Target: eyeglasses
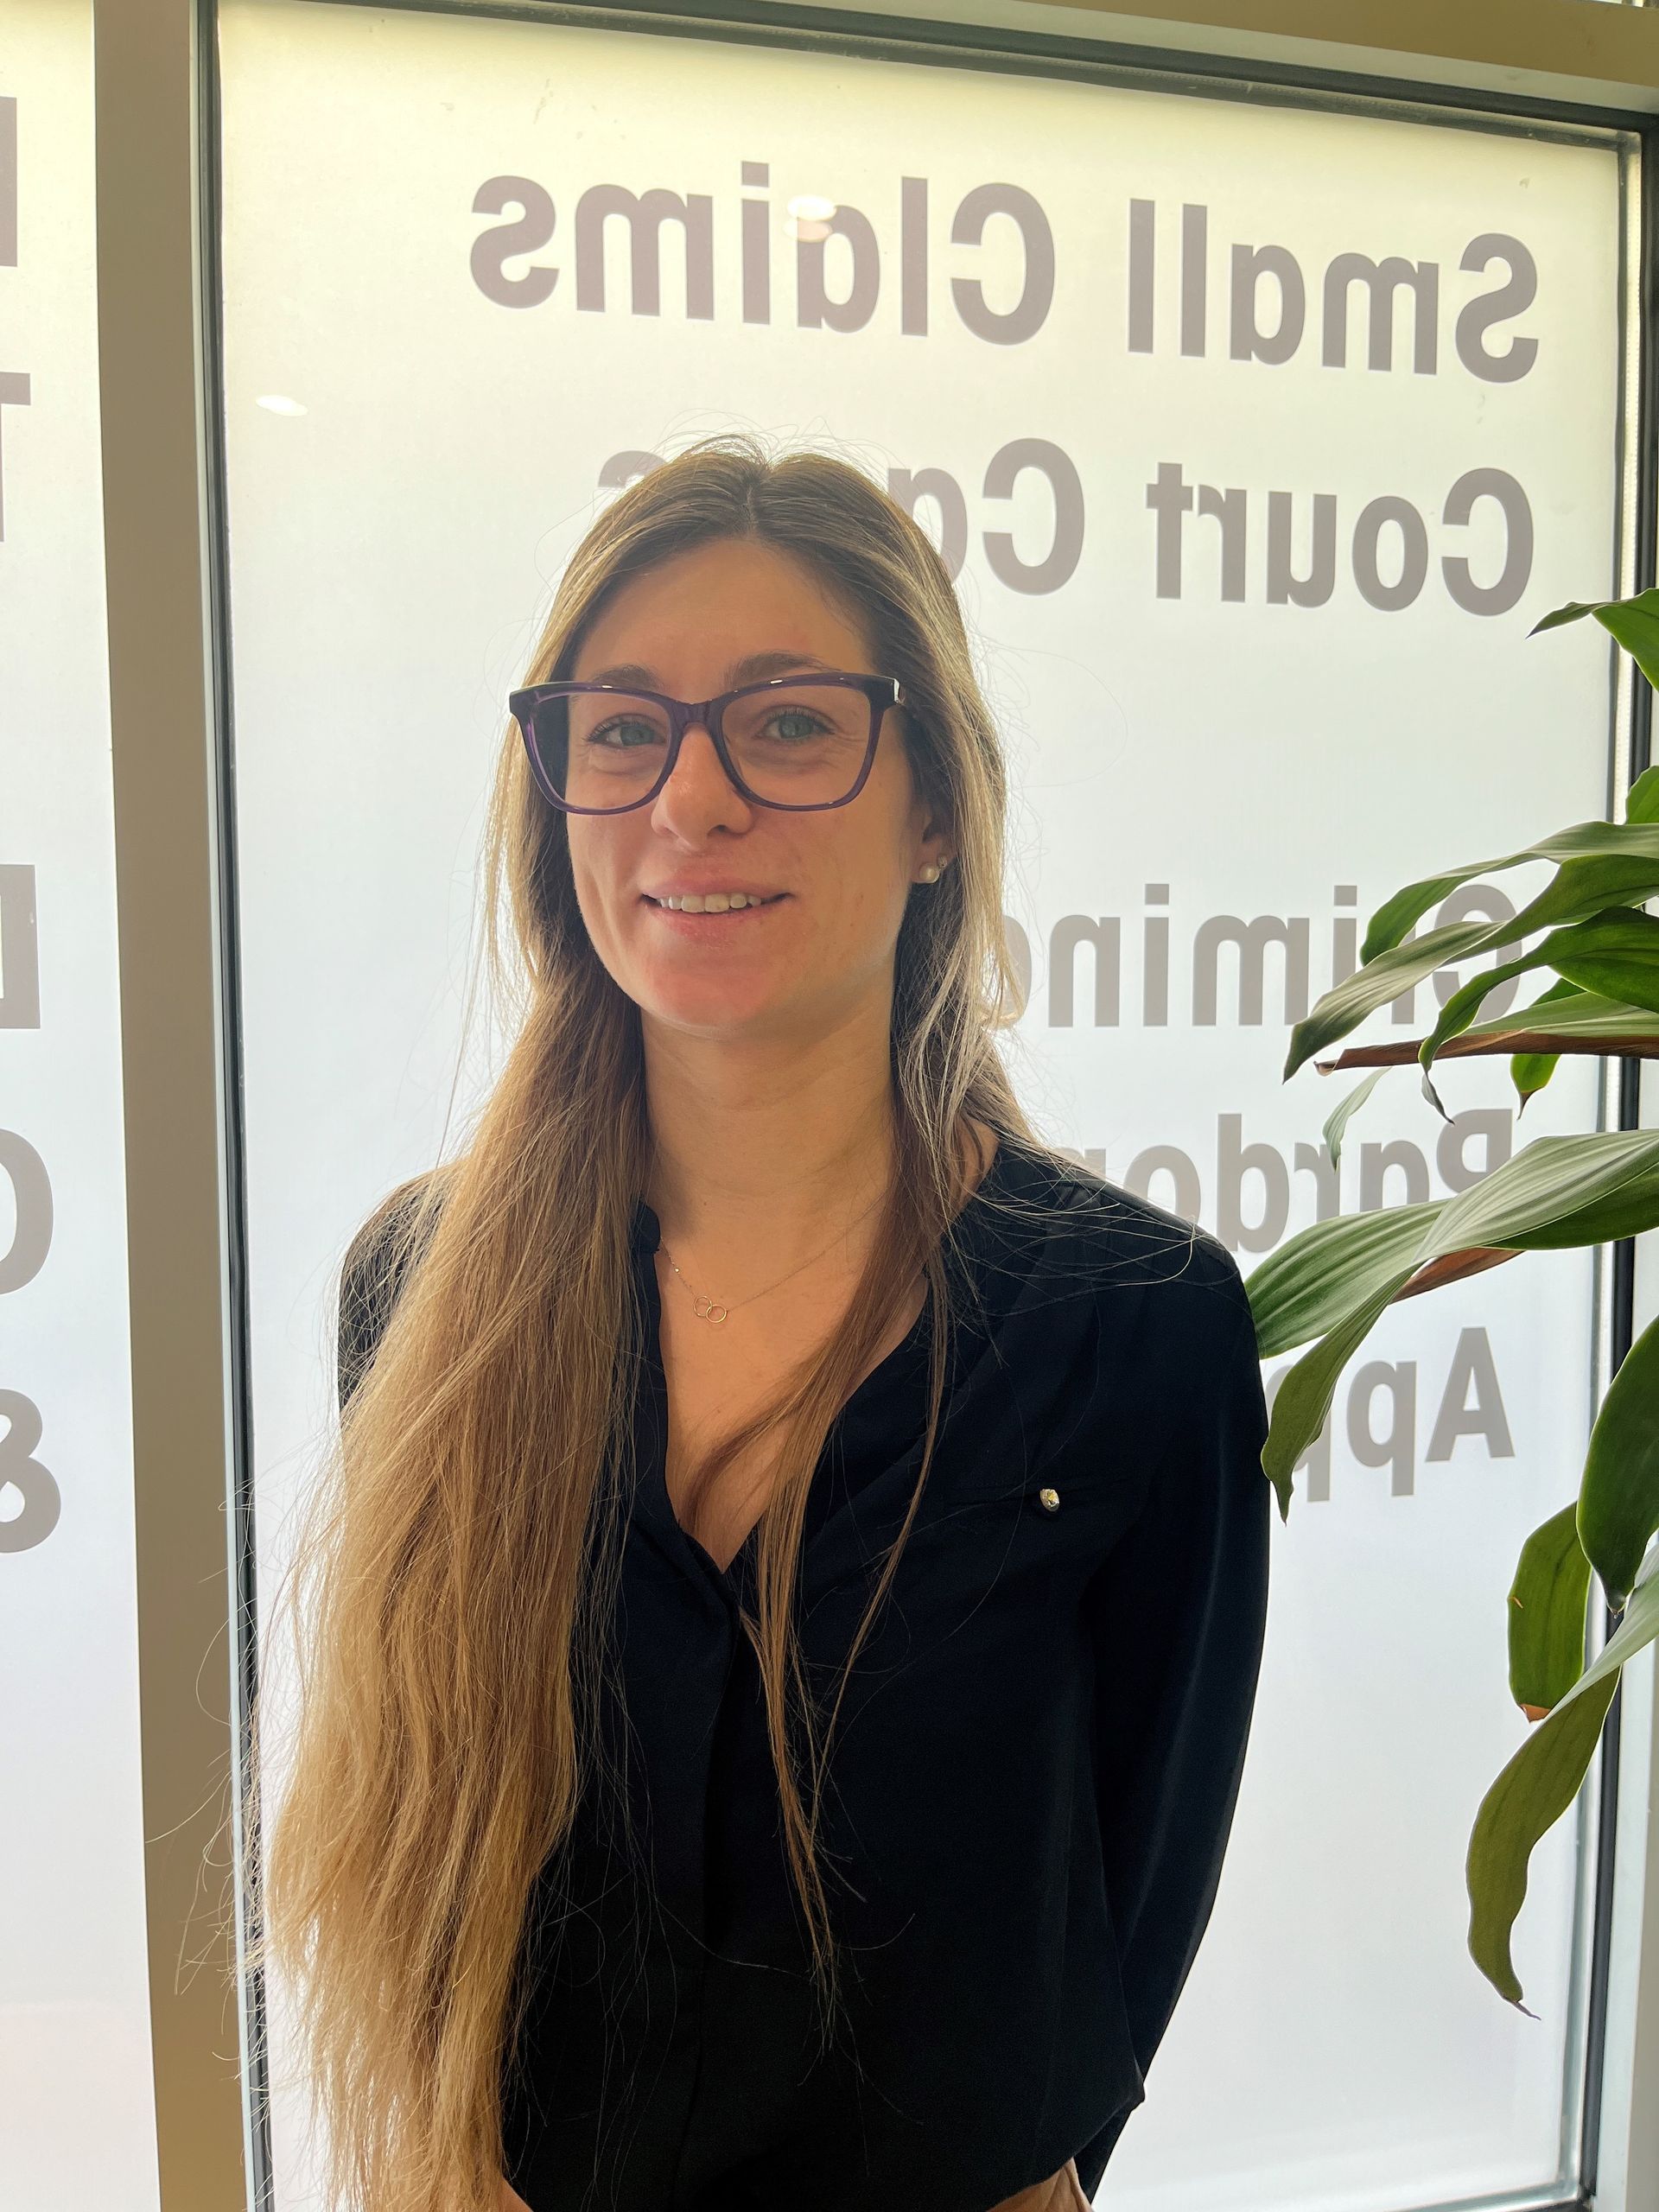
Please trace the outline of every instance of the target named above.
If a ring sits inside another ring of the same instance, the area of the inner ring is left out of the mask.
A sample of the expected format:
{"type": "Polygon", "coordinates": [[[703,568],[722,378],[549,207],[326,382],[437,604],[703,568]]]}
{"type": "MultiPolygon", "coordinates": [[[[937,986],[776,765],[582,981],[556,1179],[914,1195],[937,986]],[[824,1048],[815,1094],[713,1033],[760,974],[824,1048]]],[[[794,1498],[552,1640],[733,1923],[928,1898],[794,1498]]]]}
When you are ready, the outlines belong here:
{"type": "Polygon", "coordinates": [[[694,723],[706,729],[728,778],[744,798],[757,804],[788,810],[815,810],[845,805],[859,794],[872,768],[885,712],[906,702],[899,680],[861,672],[775,677],[697,703],[601,683],[561,682],[534,685],[509,694],[509,708],[519,725],[537,785],[551,804],[569,813],[607,814],[632,810],[654,800],[671,774],[687,728],[694,723]]]}

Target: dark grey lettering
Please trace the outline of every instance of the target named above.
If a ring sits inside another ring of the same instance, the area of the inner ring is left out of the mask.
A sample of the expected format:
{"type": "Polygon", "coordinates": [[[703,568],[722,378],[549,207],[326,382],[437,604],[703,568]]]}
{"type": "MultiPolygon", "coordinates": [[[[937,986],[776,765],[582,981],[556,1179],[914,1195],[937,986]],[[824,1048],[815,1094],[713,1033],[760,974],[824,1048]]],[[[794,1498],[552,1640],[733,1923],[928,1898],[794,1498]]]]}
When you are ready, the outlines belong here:
{"type": "Polygon", "coordinates": [[[939,551],[953,582],[960,575],[966,554],[968,522],[965,498],[955,478],[943,469],[925,468],[914,472],[899,467],[888,470],[888,493],[914,518],[918,504],[925,499],[932,501],[940,520],[939,551]]]}
{"type": "Polygon", "coordinates": [[[1055,256],[1052,233],[1043,209],[1032,194],[1013,184],[990,183],[970,189],[957,207],[950,232],[952,245],[980,245],[986,221],[999,213],[1013,219],[1021,232],[1025,257],[1025,283],[1016,307],[1004,313],[993,312],[985,303],[982,289],[976,279],[952,278],[952,297],[960,320],[972,334],[991,343],[1011,345],[1027,341],[1042,327],[1052,303],[1055,276],[1055,256]]]}
{"type": "Polygon", "coordinates": [[[1496,499],[1503,509],[1507,530],[1507,550],[1503,567],[1495,583],[1484,587],[1474,582],[1468,562],[1459,556],[1444,556],[1441,565],[1448,594],[1466,611],[1489,616],[1506,613],[1519,602],[1529,582],[1534,548],[1534,531],[1530,506],[1522,486],[1506,472],[1491,467],[1475,467],[1459,478],[1447,494],[1442,520],[1458,527],[1469,524],[1475,499],[1484,496],[1496,499]]]}
{"type": "Polygon", "coordinates": [[[1305,579],[1295,576],[1292,566],[1293,495],[1275,489],[1268,493],[1267,600],[1273,604],[1293,603],[1306,607],[1323,605],[1331,598],[1334,585],[1337,509],[1336,495],[1317,493],[1313,498],[1313,542],[1310,572],[1305,579]]]}
{"type": "Polygon", "coordinates": [[[1391,256],[1379,263],[1359,252],[1343,252],[1332,259],[1325,276],[1323,361],[1329,367],[1346,365],[1349,293],[1355,281],[1367,286],[1370,303],[1369,369],[1386,372],[1392,368],[1394,302],[1396,290],[1403,284],[1411,287],[1415,302],[1414,369],[1418,373],[1433,373],[1437,365],[1439,264],[1430,262],[1414,264],[1402,257],[1391,256]]]}
{"type": "Polygon", "coordinates": [[[1355,527],[1352,552],[1355,581],[1363,598],[1386,613],[1399,611],[1414,602],[1427,576],[1428,553],[1427,530],[1418,509],[1402,497],[1384,496],[1372,500],[1363,509],[1355,527]],[[1398,581],[1391,586],[1382,582],[1376,557],[1381,531],[1391,523],[1400,530],[1402,544],[1402,570],[1398,581]]]}
{"type": "Polygon", "coordinates": [[[880,250],[874,226],[860,209],[843,204],[827,220],[825,237],[800,237],[798,240],[798,324],[803,327],[828,327],[844,334],[863,328],[874,316],[880,292],[880,250]],[[831,300],[827,289],[825,267],[829,238],[838,235],[847,240],[852,264],[852,284],[846,300],[831,300]]]}
{"type": "Polygon", "coordinates": [[[696,193],[683,197],[660,187],[638,195],[620,185],[601,184],[589,187],[578,200],[575,216],[576,306],[582,311],[603,312],[606,305],[605,228],[610,218],[620,216],[630,228],[631,310],[637,315],[659,315],[661,311],[661,226],[669,219],[682,225],[685,247],[685,310],[688,319],[709,320],[714,317],[713,197],[696,193]]]}
{"type": "Polygon", "coordinates": [[[1498,355],[1488,352],[1481,341],[1491,326],[1519,314],[1534,302],[1537,287],[1536,263],[1525,245],[1514,237],[1495,232],[1480,234],[1470,241],[1459,264],[1465,270],[1484,270],[1492,259],[1506,260],[1512,273],[1508,283],[1465,303],[1455,325],[1455,343],[1459,359],[1472,374],[1490,383],[1517,381],[1530,371],[1537,356],[1537,341],[1529,336],[1513,335],[1507,353],[1498,355]]]}
{"type": "Polygon", "coordinates": [[[1300,265],[1289,250],[1274,244],[1257,248],[1236,244],[1232,247],[1230,357],[1235,359],[1255,359],[1277,365],[1291,359],[1300,342],[1305,325],[1306,289],[1300,265]],[[1272,276],[1279,288],[1278,327],[1270,334],[1262,333],[1256,317],[1258,285],[1262,275],[1272,276]]]}
{"type": "Polygon", "coordinates": [[[984,496],[1001,499],[1011,497],[1019,474],[1030,468],[1047,478],[1054,504],[1053,531],[1049,551],[1041,561],[1029,564],[1018,558],[1009,533],[987,531],[982,539],[987,562],[1000,581],[1020,594],[1042,594],[1058,590],[1074,573],[1080,558],[1084,537],[1084,504],[1082,486],[1074,465],[1058,447],[1046,440],[1029,438],[1013,441],[993,456],[983,483],[984,496]]]}
{"type": "Polygon", "coordinates": [[[521,218],[478,234],[470,253],[470,273],[480,293],[499,305],[518,308],[540,306],[552,295],[559,275],[556,267],[531,266],[521,278],[508,278],[502,265],[508,257],[536,252],[550,243],[556,225],[556,211],[551,195],[536,181],[521,176],[502,175],[488,179],[475,193],[472,213],[498,214],[512,204],[523,208],[521,218]]]}

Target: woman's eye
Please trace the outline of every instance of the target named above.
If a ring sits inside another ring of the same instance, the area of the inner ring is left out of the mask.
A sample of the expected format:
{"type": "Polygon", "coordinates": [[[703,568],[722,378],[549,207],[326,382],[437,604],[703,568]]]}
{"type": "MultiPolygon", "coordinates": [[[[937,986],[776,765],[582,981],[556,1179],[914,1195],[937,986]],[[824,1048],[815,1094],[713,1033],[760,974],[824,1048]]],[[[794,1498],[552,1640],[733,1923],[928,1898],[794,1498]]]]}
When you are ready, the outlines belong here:
{"type": "Polygon", "coordinates": [[[803,709],[783,709],[772,717],[772,734],[786,740],[798,740],[817,734],[818,727],[817,718],[803,709]]]}
{"type": "Polygon", "coordinates": [[[589,734],[589,743],[607,742],[613,734],[634,733],[633,741],[637,742],[642,738],[646,741],[655,741],[656,734],[650,725],[632,718],[618,718],[601,725],[589,734]]]}

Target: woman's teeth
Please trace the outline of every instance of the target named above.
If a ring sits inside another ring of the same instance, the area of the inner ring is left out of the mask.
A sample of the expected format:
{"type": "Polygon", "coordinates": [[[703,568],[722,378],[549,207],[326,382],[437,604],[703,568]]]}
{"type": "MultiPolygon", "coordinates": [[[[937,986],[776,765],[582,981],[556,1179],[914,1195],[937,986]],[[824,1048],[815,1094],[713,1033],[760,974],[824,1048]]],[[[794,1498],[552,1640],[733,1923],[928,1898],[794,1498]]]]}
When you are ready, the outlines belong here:
{"type": "Polygon", "coordinates": [[[728,894],[714,893],[702,897],[690,895],[655,899],[652,901],[670,911],[694,913],[708,912],[714,913],[770,904],[783,894],[773,894],[772,898],[764,899],[738,893],[728,894]]]}

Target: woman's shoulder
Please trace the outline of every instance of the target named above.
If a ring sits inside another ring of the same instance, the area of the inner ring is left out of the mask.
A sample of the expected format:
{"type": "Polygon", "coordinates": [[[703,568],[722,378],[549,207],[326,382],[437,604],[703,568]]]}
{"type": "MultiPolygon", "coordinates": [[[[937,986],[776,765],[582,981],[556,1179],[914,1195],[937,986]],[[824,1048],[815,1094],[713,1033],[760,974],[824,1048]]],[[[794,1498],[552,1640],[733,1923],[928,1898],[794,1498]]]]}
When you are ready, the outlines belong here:
{"type": "Polygon", "coordinates": [[[425,1170],[401,1182],[378,1201],[350,1238],[340,1265],[341,1286],[359,1294],[390,1271],[401,1271],[408,1263],[414,1231],[429,1197],[441,1203],[446,1172],[441,1167],[425,1170]]]}
{"type": "Polygon", "coordinates": [[[422,1172],[397,1185],[378,1203],[348,1242],[340,1268],[338,1361],[341,1405],[352,1395],[373,1355],[408,1274],[435,1216],[425,1205],[429,1198],[441,1203],[447,1170],[439,1167],[422,1172]]]}
{"type": "Polygon", "coordinates": [[[1183,1332],[1205,1323],[1233,1327],[1249,1306],[1239,1263],[1223,1240],[1197,1223],[1107,1178],[1068,1155],[1018,1150],[1009,1157],[1006,1182],[1018,1200],[1029,1204],[1042,1237],[1057,1249],[1067,1271],[1080,1270],[1090,1287],[1109,1299],[1139,1291],[1148,1294],[1148,1319],[1183,1332]]]}

